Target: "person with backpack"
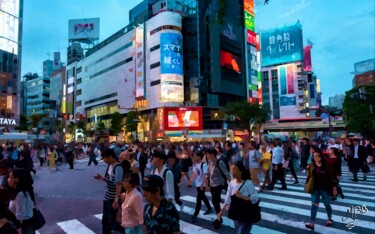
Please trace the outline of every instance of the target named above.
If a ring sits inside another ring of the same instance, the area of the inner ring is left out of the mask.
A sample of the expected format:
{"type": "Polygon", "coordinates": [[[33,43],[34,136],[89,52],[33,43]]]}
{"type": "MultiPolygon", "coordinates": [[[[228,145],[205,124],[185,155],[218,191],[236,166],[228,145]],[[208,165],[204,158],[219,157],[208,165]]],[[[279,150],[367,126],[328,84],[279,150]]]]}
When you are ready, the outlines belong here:
{"type": "MultiPolygon", "coordinates": [[[[208,178],[210,186],[209,189],[211,193],[212,197],[212,202],[217,215],[221,210],[220,204],[221,200],[221,194],[223,190],[227,190],[228,182],[230,182],[231,178],[229,171],[229,164],[222,159],[217,159],[217,153],[216,149],[206,149],[206,156],[208,160],[208,168],[209,166],[208,174],[208,178]]],[[[222,220],[218,222],[222,223],[222,220]]],[[[217,222],[219,221],[214,221],[217,222]]]]}
{"type": "Polygon", "coordinates": [[[119,207],[119,200],[123,183],[123,167],[117,162],[116,157],[116,153],[111,149],[106,149],[102,154],[103,160],[108,166],[105,175],[101,176],[100,174],[97,174],[93,177],[98,180],[103,180],[107,185],[107,190],[103,202],[102,230],[102,234],[110,234],[112,230],[119,231],[120,233],[124,233],[124,229],[117,223],[116,219],[117,211],[119,207]]]}
{"type": "Polygon", "coordinates": [[[152,164],[155,168],[150,172],[152,173],[150,174],[159,176],[163,179],[165,188],[165,197],[168,201],[173,202],[174,198],[175,191],[174,190],[175,186],[174,185],[175,182],[172,170],[168,169],[166,164],[167,158],[166,154],[164,153],[159,151],[155,151],[152,160],[152,164]]]}
{"type": "Polygon", "coordinates": [[[210,204],[205,194],[205,188],[208,184],[207,178],[208,172],[208,168],[207,163],[203,162],[203,158],[204,156],[202,152],[200,151],[195,151],[193,158],[195,163],[193,167],[193,173],[189,182],[191,184],[194,179],[196,188],[197,192],[197,195],[195,211],[192,217],[192,223],[194,223],[198,222],[197,215],[198,217],[199,212],[201,209],[201,205],[202,201],[203,201],[207,209],[204,213],[204,215],[207,215],[212,213],[212,209],[210,204]]]}

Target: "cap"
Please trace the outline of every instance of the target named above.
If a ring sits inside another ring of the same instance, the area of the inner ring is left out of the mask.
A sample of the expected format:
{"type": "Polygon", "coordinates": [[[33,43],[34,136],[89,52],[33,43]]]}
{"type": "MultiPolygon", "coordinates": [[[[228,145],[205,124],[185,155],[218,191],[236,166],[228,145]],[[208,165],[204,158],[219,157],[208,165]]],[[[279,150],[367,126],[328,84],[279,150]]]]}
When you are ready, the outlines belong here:
{"type": "Polygon", "coordinates": [[[140,185],[140,183],[139,174],[135,173],[131,173],[127,175],[125,175],[125,179],[124,180],[129,182],[132,185],[140,185]]]}
{"type": "Polygon", "coordinates": [[[153,156],[153,157],[161,159],[165,161],[166,159],[167,161],[167,157],[166,154],[162,152],[156,151],[153,156]]]}
{"type": "Polygon", "coordinates": [[[159,176],[155,175],[148,175],[144,177],[142,184],[142,188],[162,188],[164,187],[164,183],[163,179],[159,176]]]}

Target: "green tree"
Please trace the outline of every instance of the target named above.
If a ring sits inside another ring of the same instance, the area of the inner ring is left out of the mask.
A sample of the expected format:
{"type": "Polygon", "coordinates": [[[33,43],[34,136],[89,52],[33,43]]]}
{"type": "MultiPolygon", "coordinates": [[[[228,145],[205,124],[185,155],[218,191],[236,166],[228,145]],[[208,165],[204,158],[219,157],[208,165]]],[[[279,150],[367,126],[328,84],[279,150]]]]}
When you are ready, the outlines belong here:
{"type": "Polygon", "coordinates": [[[81,129],[84,135],[86,136],[88,133],[86,122],[86,119],[82,119],[78,121],[76,125],[77,125],[77,129],[81,129]]]}
{"type": "Polygon", "coordinates": [[[116,136],[122,131],[123,123],[123,119],[122,115],[118,112],[114,112],[116,113],[113,113],[111,121],[111,126],[109,130],[110,130],[111,135],[115,135],[116,136]]]}
{"type": "Polygon", "coordinates": [[[75,137],[77,126],[74,122],[70,122],[67,128],[68,128],[68,132],[72,135],[73,135],[73,139],[75,137]]]}
{"type": "Polygon", "coordinates": [[[63,125],[61,120],[57,119],[57,121],[56,119],[53,127],[53,131],[61,133],[63,130],[63,125]]]}
{"type": "Polygon", "coordinates": [[[104,122],[100,120],[97,125],[97,129],[102,135],[104,132],[107,128],[104,123],[104,122]]]}
{"type": "Polygon", "coordinates": [[[375,86],[362,86],[366,94],[361,96],[360,91],[361,87],[357,87],[347,91],[345,97],[343,106],[343,110],[345,114],[345,123],[346,121],[348,131],[358,133],[362,133],[363,135],[375,137],[375,110],[374,106],[375,102],[375,86]],[[372,108],[372,114],[370,110],[371,110],[372,108]]]}
{"type": "Polygon", "coordinates": [[[135,121],[137,118],[137,113],[134,111],[130,111],[129,113],[128,111],[126,118],[125,127],[127,132],[132,132],[137,131],[137,121],[135,121]]]}
{"type": "Polygon", "coordinates": [[[20,119],[19,126],[16,127],[16,130],[21,131],[26,131],[30,130],[28,128],[28,120],[26,116],[24,115],[20,115],[20,119]]]}
{"type": "Polygon", "coordinates": [[[262,124],[266,121],[269,110],[267,110],[263,107],[261,106],[257,103],[250,103],[246,100],[243,100],[235,102],[229,103],[223,108],[223,110],[225,114],[230,116],[234,116],[238,122],[239,122],[241,127],[250,131],[255,129],[259,129],[262,124]]]}

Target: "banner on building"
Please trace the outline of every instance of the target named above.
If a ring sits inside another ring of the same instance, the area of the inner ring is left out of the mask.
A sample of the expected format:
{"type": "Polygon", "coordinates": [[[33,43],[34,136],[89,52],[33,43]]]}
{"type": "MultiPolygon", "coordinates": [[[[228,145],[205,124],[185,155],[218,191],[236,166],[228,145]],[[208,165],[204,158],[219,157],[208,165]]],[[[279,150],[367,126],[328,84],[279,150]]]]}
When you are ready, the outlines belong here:
{"type": "Polygon", "coordinates": [[[144,26],[145,25],[141,24],[135,29],[135,42],[134,44],[135,48],[134,59],[135,63],[136,85],[135,95],[137,99],[145,97],[145,85],[144,64],[144,26]]]}
{"type": "Polygon", "coordinates": [[[261,33],[261,59],[262,67],[265,67],[274,65],[299,61],[303,61],[303,48],[302,27],[300,23],[295,24],[290,26],[286,26],[269,30],[261,33]]]}
{"type": "Polygon", "coordinates": [[[296,103],[296,96],[294,95],[283,95],[285,96],[280,96],[280,106],[290,106],[294,105],[295,107],[296,103]]]}
{"type": "Polygon", "coordinates": [[[304,49],[304,71],[312,71],[312,67],[311,50],[312,46],[305,46],[304,49]]]}
{"type": "Polygon", "coordinates": [[[251,14],[251,15],[255,16],[254,9],[254,0],[244,0],[244,10],[251,14]]]}
{"type": "Polygon", "coordinates": [[[244,16],[245,24],[245,28],[251,31],[255,31],[255,25],[254,20],[255,22],[254,16],[249,13],[245,11],[244,14],[245,18],[244,16]]]}

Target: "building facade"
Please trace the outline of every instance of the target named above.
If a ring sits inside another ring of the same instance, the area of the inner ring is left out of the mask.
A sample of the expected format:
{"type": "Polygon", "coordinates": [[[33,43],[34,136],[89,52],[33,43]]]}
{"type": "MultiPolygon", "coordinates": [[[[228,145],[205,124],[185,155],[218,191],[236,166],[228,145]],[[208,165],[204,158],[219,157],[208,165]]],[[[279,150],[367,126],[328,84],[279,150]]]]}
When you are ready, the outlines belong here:
{"type": "Polygon", "coordinates": [[[356,63],[354,65],[354,72],[355,76],[353,80],[353,87],[356,87],[368,85],[375,85],[375,58],[371,59],[370,59],[356,63]]]}
{"type": "MultiPolygon", "coordinates": [[[[11,121],[12,123],[16,122],[18,124],[20,112],[20,75],[22,47],[21,45],[22,37],[22,27],[23,5],[23,0],[11,0],[0,3],[0,16],[1,20],[0,31],[0,85],[1,89],[0,98],[0,118],[16,120],[17,121],[11,121]]],[[[14,124],[10,124],[9,127],[14,128],[14,124]]]]}

